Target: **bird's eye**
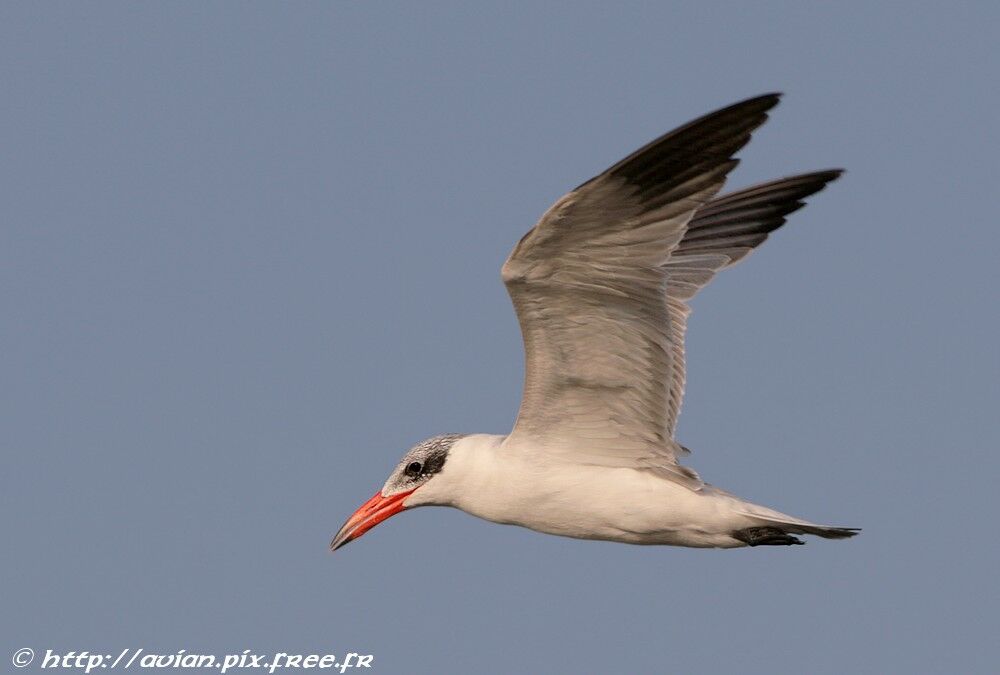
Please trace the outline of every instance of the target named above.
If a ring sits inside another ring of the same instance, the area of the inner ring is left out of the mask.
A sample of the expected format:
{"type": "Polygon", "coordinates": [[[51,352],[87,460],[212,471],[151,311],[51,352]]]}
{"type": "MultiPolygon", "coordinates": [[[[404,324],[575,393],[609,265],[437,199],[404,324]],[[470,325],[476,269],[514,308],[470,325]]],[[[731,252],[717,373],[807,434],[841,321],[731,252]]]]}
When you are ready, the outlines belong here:
{"type": "Polygon", "coordinates": [[[412,462],[406,467],[405,471],[406,475],[411,477],[415,477],[419,475],[423,466],[418,462],[412,462]]]}

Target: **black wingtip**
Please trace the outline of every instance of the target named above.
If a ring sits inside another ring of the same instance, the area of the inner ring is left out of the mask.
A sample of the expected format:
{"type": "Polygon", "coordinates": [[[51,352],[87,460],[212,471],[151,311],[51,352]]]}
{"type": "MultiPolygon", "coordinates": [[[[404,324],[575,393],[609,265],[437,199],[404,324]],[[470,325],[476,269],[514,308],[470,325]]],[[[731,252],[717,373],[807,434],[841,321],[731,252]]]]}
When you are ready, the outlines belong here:
{"type": "MultiPolygon", "coordinates": [[[[659,137],[613,165],[602,174],[623,179],[637,188],[645,201],[654,202],[657,195],[669,193],[671,189],[698,175],[706,176],[725,163],[749,141],[753,131],[768,120],[768,111],[779,102],[780,93],[768,93],[735,103],[697,118],[659,137]]],[[[725,170],[720,175],[712,178],[724,178],[725,170]]]]}
{"type": "Polygon", "coordinates": [[[836,528],[829,528],[827,538],[843,539],[853,537],[859,534],[863,530],[860,528],[856,528],[838,527],[836,528]]]}
{"type": "MultiPolygon", "coordinates": [[[[796,196],[800,201],[800,206],[804,204],[803,200],[821,191],[829,184],[839,179],[846,171],[841,168],[828,169],[816,171],[806,174],[800,175],[804,182],[802,192],[796,196]]],[[[790,180],[794,180],[793,176],[790,180]]]]}
{"type": "MultiPolygon", "coordinates": [[[[689,125],[701,122],[720,116],[728,116],[736,112],[743,114],[765,114],[777,105],[783,96],[783,92],[770,92],[742,100],[723,107],[694,120],[689,125]]],[[[766,120],[766,114],[764,118],[760,123],[766,120]]]]}
{"type": "Polygon", "coordinates": [[[845,168],[833,168],[814,172],[813,175],[823,179],[827,182],[831,182],[837,179],[847,172],[845,168]]]}
{"type": "MultiPolygon", "coordinates": [[[[804,189],[796,198],[803,199],[812,195],[822,190],[826,185],[839,179],[846,171],[842,168],[833,168],[831,169],[819,170],[796,176],[792,176],[782,180],[789,181],[800,181],[804,189]]],[[[772,184],[777,185],[783,181],[773,181],[772,184]]]]}
{"type": "MultiPolygon", "coordinates": [[[[745,100],[744,103],[757,100],[768,100],[773,101],[773,104],[777,104],[784,95],[784,92],[776,91],[770,92],[755,96],[745,100]]],[[[740,105],[739,103],[735,105],[740,105]]]]}
{"type": "Polygon", "coordinates": [[[785,93],[776,91],[766,93],[748,98],[730,105],[721,110],[736,108],[759,106],[766,110],[772,108],[778,104],[785,93]]]}

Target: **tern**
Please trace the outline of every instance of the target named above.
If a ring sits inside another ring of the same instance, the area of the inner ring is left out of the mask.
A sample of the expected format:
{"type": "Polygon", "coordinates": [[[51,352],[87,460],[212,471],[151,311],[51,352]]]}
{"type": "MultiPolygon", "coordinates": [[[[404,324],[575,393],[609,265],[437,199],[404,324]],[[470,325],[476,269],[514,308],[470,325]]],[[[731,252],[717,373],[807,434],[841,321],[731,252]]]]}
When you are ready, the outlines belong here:
{"type": "Polygon", "coordinates": [[[800,534],[835,539],[854,536],[859,529],[819,525],[752,503],[707,483],[678,460],[689,451],[673,438],[685,383],[684,338],[690,299],[720,271],[745,258],[810,197],[843,172],[835,169],[797,175],[716,197],[738,160],[732,156],[748,142],[753,131],[765,122],[781,95],[774,93],[745,100],[696,119],[656,139],[560,198],[516,245],[501,270],[520,324],[525,352],[524,396],[510,434],[444,434],[421,442],[406,452],[383,486],[347,520],[329,545],[334,551],[402,510],[429,505],[451,506],[487,520],[561,536],[629,543],[711,548],[801,544],[800,534]]]}

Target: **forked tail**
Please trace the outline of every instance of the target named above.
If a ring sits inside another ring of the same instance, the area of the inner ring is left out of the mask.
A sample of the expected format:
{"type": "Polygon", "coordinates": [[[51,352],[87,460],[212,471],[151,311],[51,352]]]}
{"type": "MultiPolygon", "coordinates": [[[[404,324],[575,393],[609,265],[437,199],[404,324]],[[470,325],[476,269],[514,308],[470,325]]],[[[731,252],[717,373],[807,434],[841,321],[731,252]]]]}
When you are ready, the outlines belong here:
{"type": "Polygon", "coordinates": [[[828,539],[843,539],[852,537],[861,532],[860,528],[825,526],[798,519],[767,508],[752,504],[745,503],[743,514],[753,521],[754,525],[731,533],[734,538],[751,546],[766,545],[791,545],[805,543],[793,535],[800,534],[816,535],[828,539]]]}

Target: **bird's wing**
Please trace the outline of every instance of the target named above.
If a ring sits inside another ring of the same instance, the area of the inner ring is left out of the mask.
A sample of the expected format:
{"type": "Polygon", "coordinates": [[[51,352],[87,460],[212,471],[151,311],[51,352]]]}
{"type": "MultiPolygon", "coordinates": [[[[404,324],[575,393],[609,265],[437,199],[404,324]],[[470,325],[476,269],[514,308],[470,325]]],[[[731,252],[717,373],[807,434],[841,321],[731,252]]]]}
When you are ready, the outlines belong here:
{"type": "Polygon", "coordinates": [[[778,101],[778,95],[770,94],[741,102],[705,116],[659,138],[558,200],[516,246],[501,271],[521,324],[526,354],[526,373],[521,409],[506,446],[525,447],[570,461],[607,466],[648,467],[694,487],[701,483],[693,472],[677,464],[676,456],[681,450],[672,437],[684,387],[683,336],[688,309],[685,302],[718,271],[753,247],[753,237],[765,238],[780,209],[764,219],[724,197],[714,211],[707,207],[705,224],[695,229],[692,217],[712,200],[737,162],[733,157],[778,101]],[[704,235],[679,256],[688,232],[704,235]]]}
{"type": "Polygon", "coordinates": [[[717,272],[740,261],[785,223],[788,215],[804,206],[805,198],[823,189],[825,185],[842,174],[841,169],[830,169],[781,179],[750,187],[712,200],[698,210],[688,224],[683,237],[663,267],[666,272],[666,303],[674,327],[670,346],[672,361],[675,365],[669,401],[677,403],[668,408],[666,424],[672,436],[675,428],[685,384],[684,339],[687,317],[690,312],[688,301],[713,278],[717,272]]]}

